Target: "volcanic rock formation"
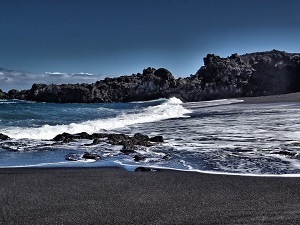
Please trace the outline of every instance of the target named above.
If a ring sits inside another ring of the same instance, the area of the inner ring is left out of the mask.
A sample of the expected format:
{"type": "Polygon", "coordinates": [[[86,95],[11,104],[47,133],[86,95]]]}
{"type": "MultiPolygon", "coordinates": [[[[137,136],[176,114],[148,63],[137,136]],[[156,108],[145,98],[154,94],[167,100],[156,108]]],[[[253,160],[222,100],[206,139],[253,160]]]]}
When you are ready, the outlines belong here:
{"type": "Polygon", "coordinates": [[[92,84],[67,84],[59,85],[33,84],[31,89],[19,91],[15,90],[10,90],[7,94],[0,90],[0,98],[17,99],[48,102],[66,103],[123,102],[153,100],[158,98],[177,97],[184,101],[196,101],[217,99],[235,97],[258,96],[292,93],[300,91],[300,54],[292,53],[288,53],[281,51],[274,50],[267,52],[261,52],[242,55],[233,54],[229,57],[223,58],[213,54],[208,54],[204,59],[204,65],[195,74],[188,77],[175,79],[171,73],[166,69],[162,68],[157,69],[151,68],[144,69],[142,74],[133,74],[129,76],[122,76],[115,78],[107,78],[92,84]]]}

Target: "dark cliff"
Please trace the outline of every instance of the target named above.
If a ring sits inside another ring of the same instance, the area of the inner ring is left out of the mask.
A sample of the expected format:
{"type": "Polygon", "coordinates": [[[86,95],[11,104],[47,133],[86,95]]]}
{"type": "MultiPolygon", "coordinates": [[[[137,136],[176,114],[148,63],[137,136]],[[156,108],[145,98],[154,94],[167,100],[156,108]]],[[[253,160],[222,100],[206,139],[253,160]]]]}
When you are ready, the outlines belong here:
{"type": "Polygon", "coordinates": [[[178,94],[188,101],[196,101],[236,97],[260,96],[291,93],[300,91],[300,54],[285,53],[285,52],[274,50],[267,52],[261,52],[242,55],[232,54],[230,57],[224,58],[209,53],[204,59],[204,66],[199,69],[196,74],[189,78],[185,78],[183,82],[173,92],[178,94]]]}
{"type": "Polygon", "coordinates": [[[300,54],[285,53],[285,52],[273,50],[269,52],[263,52],[240,55],[234,54],[227,58],[223,58],[209,53],[204,59],[204,66],[199,69],[196,74],[186,78],[181,78],[175,79],[167,69],[159,68],[161,69],[148,68],[144,70],[142,74],[134,74],[130,76],[123,76],[115,78],[107,78],[92,84],[72,84],[56,85],[34,84],[31,89],[22,91],[12,90],[7,93],[0,91],[0,98],[13,98],[27,100],[50,102],[59,102],[63,103],[72,102],[122,102],[146,100],[176,96],[185,101],[196,101],[235,97],[256,96],[291,93],[300,91],[300,54]]]}

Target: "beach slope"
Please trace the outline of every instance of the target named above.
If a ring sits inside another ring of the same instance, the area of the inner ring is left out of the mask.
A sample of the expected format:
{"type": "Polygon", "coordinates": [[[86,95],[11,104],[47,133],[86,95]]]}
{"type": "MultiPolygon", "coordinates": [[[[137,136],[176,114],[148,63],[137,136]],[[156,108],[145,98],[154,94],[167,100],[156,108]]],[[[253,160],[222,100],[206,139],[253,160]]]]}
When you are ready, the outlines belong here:
{"type": "Polygon", "coordinates": [[[160,170],[156,172],[129,172],[121,169],[113,168],[31,169],[26,168],[22,169],[0,169],[0,224],[115,224],[248,224],[300,224],[300,178],[292,177],[257,177],[205,174],[193,172],[186,172],[166,170],[160,170]]]}

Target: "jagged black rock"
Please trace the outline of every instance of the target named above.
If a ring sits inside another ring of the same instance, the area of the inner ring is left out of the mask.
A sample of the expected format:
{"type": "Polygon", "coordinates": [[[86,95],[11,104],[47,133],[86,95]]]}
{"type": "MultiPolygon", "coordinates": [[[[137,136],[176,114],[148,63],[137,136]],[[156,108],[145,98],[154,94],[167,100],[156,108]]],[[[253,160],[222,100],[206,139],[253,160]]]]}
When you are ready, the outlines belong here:
{"type": "Polygon", "coordinates": [[[241,97],[260,96],[291,93],[300,91],[300,53],[288,53],[281,51],[274,50],[266,52],[260,52],[242,55],[233,54],[229,57],[223,58],[213,54],[208,54],[204,59],[204,65],[195,74],[188,77],[175,79],[169,70],[162,68],[158,69],[150,68],[144,69],[143,73],[133,74],[129,76],[122,76],[115,78],[107,78],[92,84],[67,84],[59,85],[33,84],[31,89],[22,91],[10,90],[7,94],[0,89],[0,98],[5,99],[16,99],[47,102],[68,103],[122,102],[153,100],[159,98],[177,97],[184,101],[197,101],[236,97],[241,97]]]}

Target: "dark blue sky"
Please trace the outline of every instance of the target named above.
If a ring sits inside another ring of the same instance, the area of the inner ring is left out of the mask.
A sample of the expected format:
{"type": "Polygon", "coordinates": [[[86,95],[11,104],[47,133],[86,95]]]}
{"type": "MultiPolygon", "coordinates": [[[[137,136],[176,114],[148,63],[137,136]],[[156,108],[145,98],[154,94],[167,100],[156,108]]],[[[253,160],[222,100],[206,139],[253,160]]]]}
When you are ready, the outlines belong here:
{"type": "Polygon", "coordinates": [[[164,67],[168,69],[176,76],[187,76],[196,72],[203,63],[202,58],[208,53],[214,53],[225,57],[235,52],[242,54],[249,52],[262,51],[276,49],[291,52],[300,52],[300,1],[295,0],[171,0],[23,0],[0,0],[0,67],[33,72],[57,71],[69,73],[82,72],[116,75],[136,73],[149,66],[154,67],[164,67]]]}

